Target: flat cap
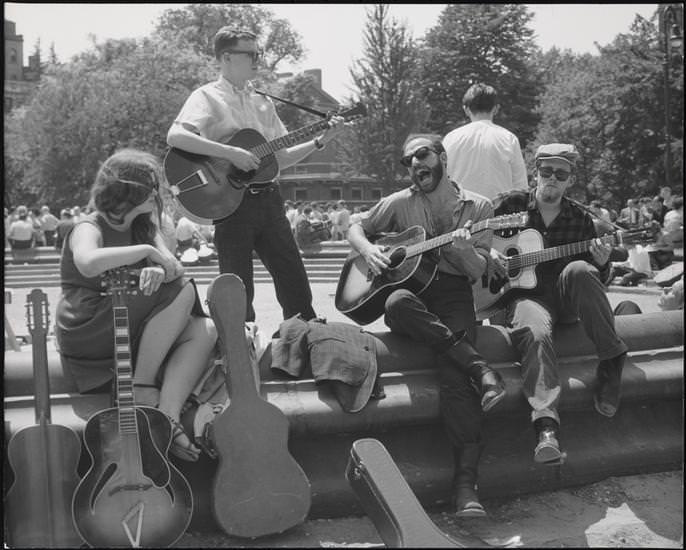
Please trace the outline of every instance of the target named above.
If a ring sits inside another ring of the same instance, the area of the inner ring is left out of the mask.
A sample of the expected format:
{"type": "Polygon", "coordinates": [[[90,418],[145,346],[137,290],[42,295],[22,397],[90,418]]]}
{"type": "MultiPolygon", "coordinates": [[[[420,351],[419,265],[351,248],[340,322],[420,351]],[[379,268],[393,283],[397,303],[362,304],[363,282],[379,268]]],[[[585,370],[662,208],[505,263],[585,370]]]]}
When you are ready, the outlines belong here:
{"type": "Polygon", "coordinates": [[[558,159],[566,161],[572,166],[574,167],[580,155],[574,145],[570,144],[553,143],[551,144],[542,145],[538,147],[535,157],[536,162],[546,159],[558,159]]]}

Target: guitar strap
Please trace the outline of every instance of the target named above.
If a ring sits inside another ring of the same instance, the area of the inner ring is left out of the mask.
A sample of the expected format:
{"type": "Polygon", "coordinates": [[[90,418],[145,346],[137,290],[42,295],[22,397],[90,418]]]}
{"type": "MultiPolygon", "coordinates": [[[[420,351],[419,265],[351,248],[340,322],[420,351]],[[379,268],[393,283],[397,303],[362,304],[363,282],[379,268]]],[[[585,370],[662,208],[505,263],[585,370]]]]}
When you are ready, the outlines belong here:
{"type": "Polygon", "coordinates": [[[270,94],[260,90],[254,89],[255,93],[272,98],[279,101],[295,107],[310,113],[319,116],[323,118],[327,118],[329,116],[327,114],[312,108],[304,106],[299,104],[270,94]]]}

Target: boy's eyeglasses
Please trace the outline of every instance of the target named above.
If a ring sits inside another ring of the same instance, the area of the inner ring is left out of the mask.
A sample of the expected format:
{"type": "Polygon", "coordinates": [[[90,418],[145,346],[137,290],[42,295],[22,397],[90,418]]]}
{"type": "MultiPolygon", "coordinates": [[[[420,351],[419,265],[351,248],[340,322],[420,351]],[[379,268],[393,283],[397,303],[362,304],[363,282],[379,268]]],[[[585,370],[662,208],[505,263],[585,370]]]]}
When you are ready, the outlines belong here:
{"type": "Polygon", "coordinates": [[[253,64],[257,62],[262,58],[263,54],[263,50],[227,50],[222,53],[231,54],[245,54],[251,56],[253,64]]]}
{"type": "Polygon", "coordinates": [[[539,167],[538,171],[540,176],[544,178],[550,178],[554,174],[557,181],[564,182],[568,180],[571,174],[571,172],[564,170],[559,169],[555,170],[551,167],[539,167]]]}
{"type": "Polygon", "coordinates": [[[411,167],[413,158],[417,157],[417,160],[421,161],[428,157],[431,152],[437,153],[435,150],[427,146],[423,146],[418,149],[409,155],[403,156],[400,160],[401,165],[405,167],[411,167]]]}

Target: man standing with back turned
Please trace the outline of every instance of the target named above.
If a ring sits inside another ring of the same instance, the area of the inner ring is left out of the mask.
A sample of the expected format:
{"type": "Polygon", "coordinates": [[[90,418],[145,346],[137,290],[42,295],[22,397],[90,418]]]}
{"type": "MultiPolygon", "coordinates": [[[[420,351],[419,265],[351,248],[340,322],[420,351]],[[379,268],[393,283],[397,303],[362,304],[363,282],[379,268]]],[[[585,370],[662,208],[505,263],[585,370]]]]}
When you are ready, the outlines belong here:
{"type": "Polygon", "coordinates": [[[478,82],[469,88],[463,98],[463,108],[471,122],[448,133],[442,141],[448,158],[447,168],[449,177],[463,188],[482,195],[492,201],[498,194],[517,189],[527,190],[528,186],[526,170],[518,138],[511,132],[492,121],[499,109],[497,94],[495,88],[478,82]]]}
{"type": "MultiPolygon", "coordinates": [[[[260,162],[257,156],[245,148],[228,145],[222,142],[242,128],[251,128],[260,132],[267,141],[287,135],[287,130],[278,116],[271,100],[256,93],[251,81],[256,75],[262,52],[258,47],[256,35],[250,31],[223,26],[214,36],[214,51],[221,73],[218,80],[202,86],[191,93],[168,132],[167,141],[169,145],[189,152],[228,160],[241,171],[257,170],[260,162]]],[[[221,273],[235,273],[242,279],[246,289],[247,304],[246,321],[254,321],[253,249],[257,253],[274,280],[277,299],[282,307],[284,319],[300,313],[306,321],[316,316],[312,306],[312,295],[305,269],[285,213],[284,204],[276,180],[271,185],[248,188],[239,207],[228,217],[215,221],[215,240],[221,273]]],[[[334,116],[330,121],[330,128],[313,140],[278,151],[276,155],[280,168],[286,168],[298,162],[315,150],[320,150],[344,128],[343,118],[334,116]]]]}

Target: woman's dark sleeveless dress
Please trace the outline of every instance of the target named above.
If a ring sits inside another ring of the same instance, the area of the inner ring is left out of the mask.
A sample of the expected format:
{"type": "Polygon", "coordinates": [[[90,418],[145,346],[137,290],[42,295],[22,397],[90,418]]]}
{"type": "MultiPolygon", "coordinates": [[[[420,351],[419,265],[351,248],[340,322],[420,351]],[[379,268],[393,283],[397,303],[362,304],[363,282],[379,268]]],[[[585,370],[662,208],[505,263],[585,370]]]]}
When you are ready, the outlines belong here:
{"type": "MultiPolygon", "coordinates": [[[[56,336],[63,367],[73,377],[80,392],[85,392],[103,385],[112,380],[114,369],[114,342],[112,300],[110,296],[102,294],[101,277],[84,277],[75,266],[70,241],[72,229],[65,238],[60,265],[62,293],[56,311],[56,336]]],[[[139,293],[127,297],[129,318],[132,361],[135,369],[135,360],[141,335],[148,320],[172,303],[184,286],[193,282],[181,277],[171,282],[162,284],[158,291],[149,296],[139,293]]],[[[131,245],[131,230],[121,232],[113,229],[97,214],[92,214],[76,224],[87,223],[95,225],[102,235],[104,247],[131,245]]],[[[202,315],[196,289],[196,303],[194,313],[202,315]]],[[[146,262],[142,261],[132,267],[145,267],[146,262]]]]}

